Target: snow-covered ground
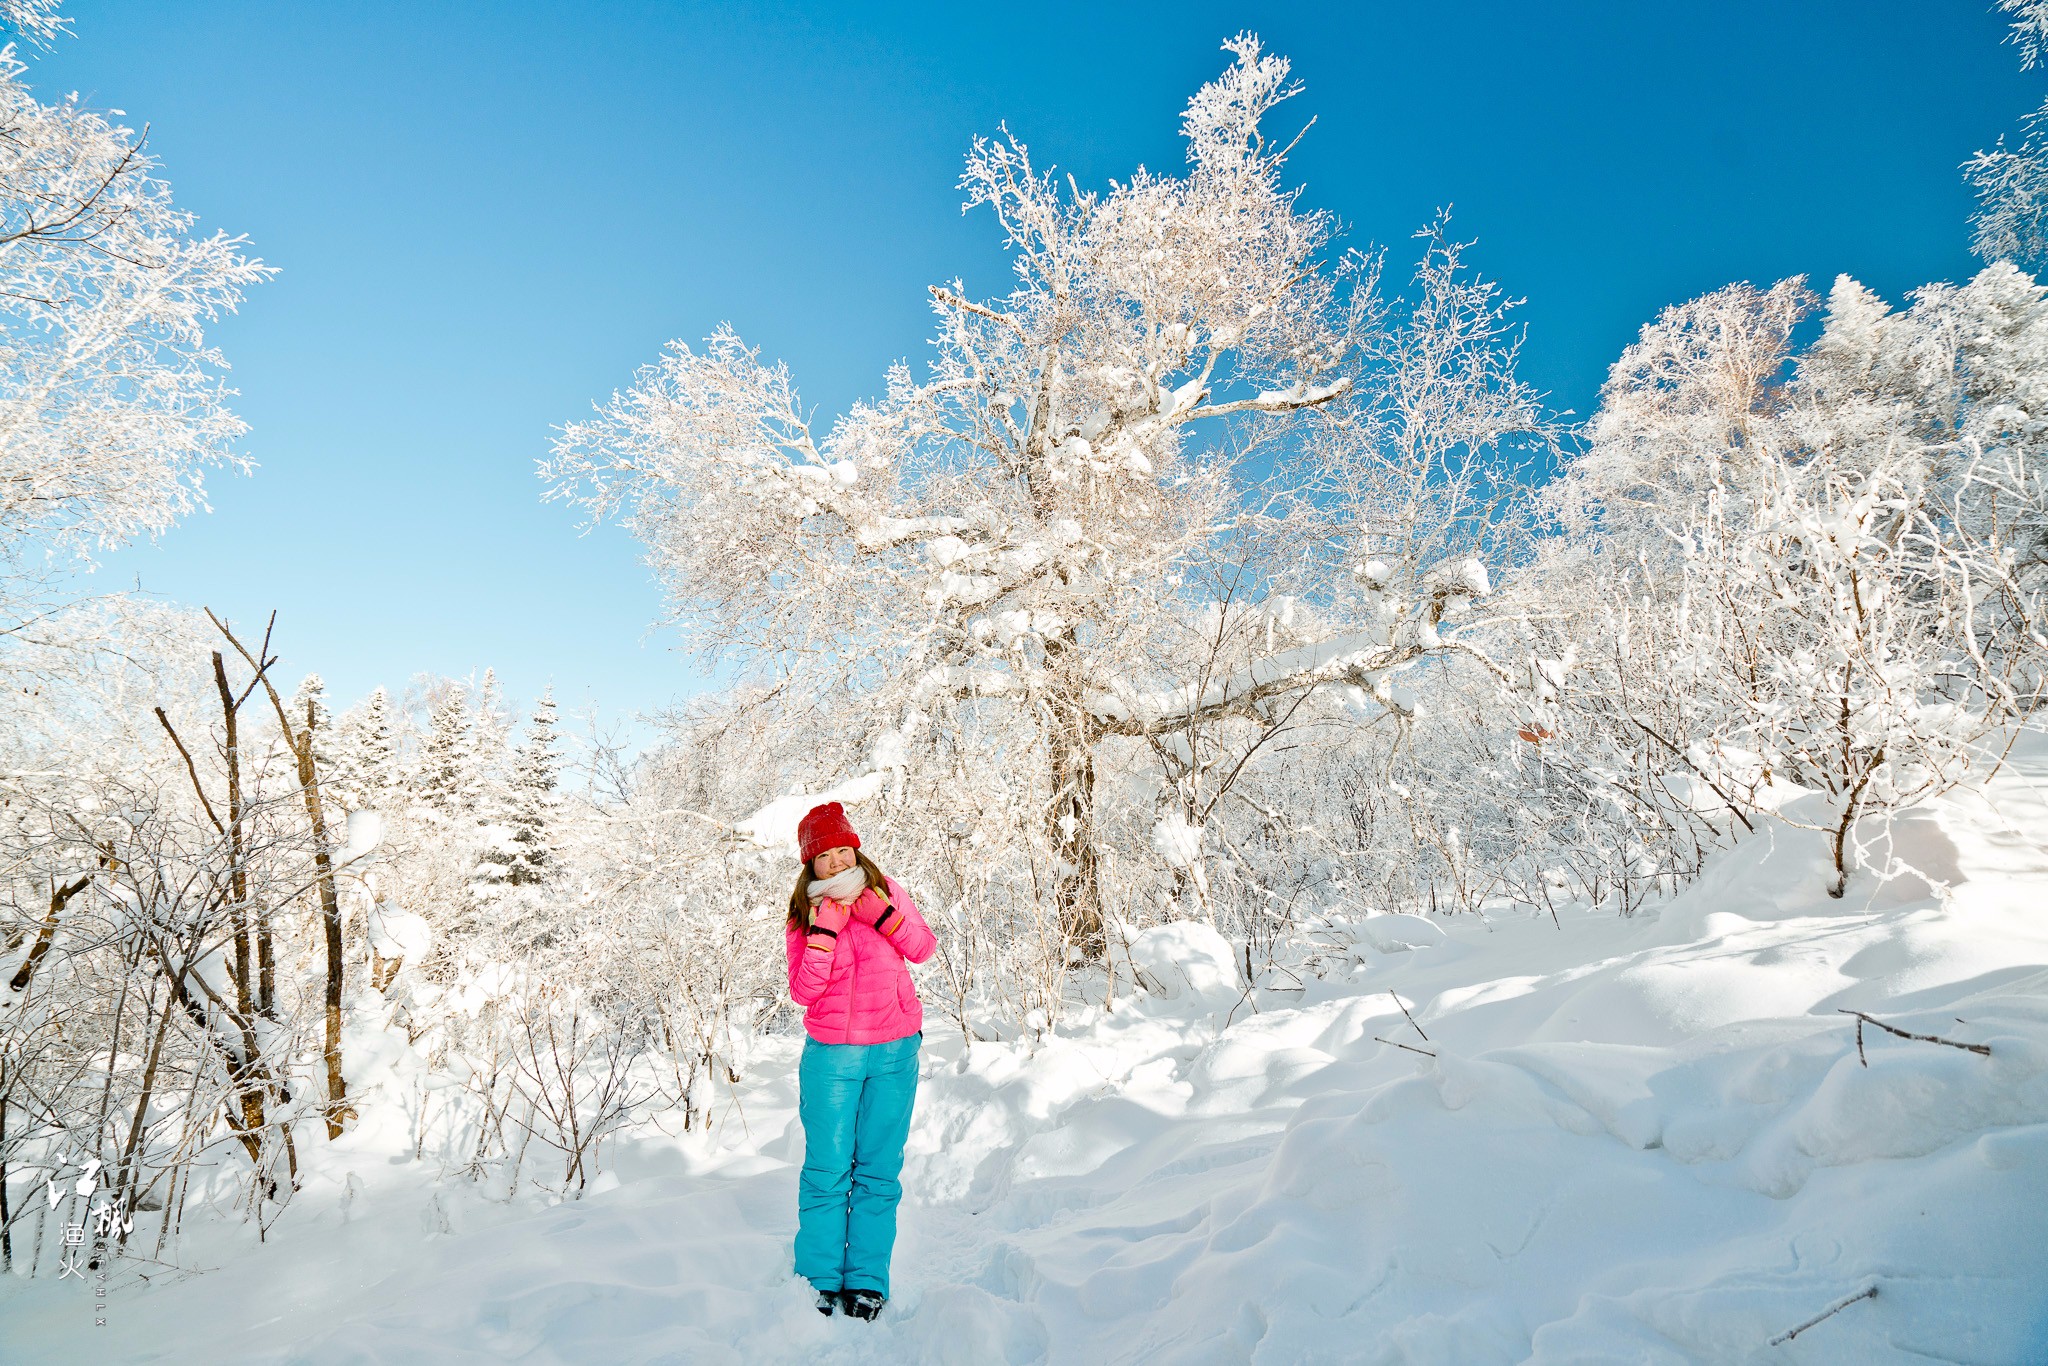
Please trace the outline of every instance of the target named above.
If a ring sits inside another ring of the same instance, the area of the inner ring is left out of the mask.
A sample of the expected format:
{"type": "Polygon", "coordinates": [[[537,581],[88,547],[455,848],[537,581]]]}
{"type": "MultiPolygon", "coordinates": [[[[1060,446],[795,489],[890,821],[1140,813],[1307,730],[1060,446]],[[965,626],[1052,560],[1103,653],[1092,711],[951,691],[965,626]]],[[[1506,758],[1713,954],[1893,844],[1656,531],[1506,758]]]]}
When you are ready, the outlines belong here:
{"type": "Polygon", "coordinates": [[[343,1143],[313,1146],[314,1177],[260,1249],[238,1225],[194,1242],[219,1264],[206,1275],[115,1286],[102,1330],[78,1281],[11,1279],[0,1291],[0,1359],[270,1362],[1247,1362],[2048,1362],[2048,746],[2022,750],[1986,797],[1963,794],[1907,815],[1895,851],[1923,873],[1825,898],[1823,837],[1775,823],[1721,859],[1683,895],[1625,921],[1604,913],[1361,927],[1355,971],[1239,1003],[1197,929],[1170,930],[1189,969],[1165,996],[1120,1001],[1037,1045],[961,1044],[932,1014],[890,1307],[876,1325],[819,1318],[788,1268],[800,1134],[794,1120],[794,1040],[770,1040],[711,1135],[621,1140],[596,1193],[552,1208],[502,1205],[428,1180],[391,1089],[343,1143]],[[1850,1008],[1910,1031],[1991,1047],[1989,1056],[1864,1028],[1862,1062],[1850,1008]],[[1771,1340],[1869,1287],[1877,1291],[1783,1343],[1771,1340]]]}

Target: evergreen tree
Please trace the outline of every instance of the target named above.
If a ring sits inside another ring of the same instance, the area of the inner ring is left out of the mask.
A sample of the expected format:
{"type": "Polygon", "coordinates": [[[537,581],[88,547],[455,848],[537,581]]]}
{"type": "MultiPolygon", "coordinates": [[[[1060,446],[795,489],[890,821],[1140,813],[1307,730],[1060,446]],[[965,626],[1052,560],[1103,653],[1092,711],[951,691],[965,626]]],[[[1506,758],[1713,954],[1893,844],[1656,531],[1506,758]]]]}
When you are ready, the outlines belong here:
{"type": "Polygon", "coordinates": [[[478,831],[477,860],[472,869],[468,889],[472,913],[488,907],[494,932],[512,952],[524,954],[552,942],[557,929],[542,891],[552,871],[553,854],[550,827],[560,764],[559,748],[555,733],[555,705],[550,689],[537,701],[525,737],[512,758],[502,814],[482,823],[478,831]]]}
{"type": "Polygon", "coordinates": [[[546,880],[552,863],[551,828],[561,757],[556,732],[556,707],[550,686],[536,703],[524,740],[515,756],[512,784],[512,840],[514,854],[505,879],[513,885],[539,885],[546,880]]]}
{"type": "Polygon", "coordinates": [[[493,669],[487,666],[477,690],[470,744],[471,767],[476,789],[473,811],[479,824],[504,823],[511,814],[509,735],[510,721],[504,702],[502,689],[493,669]]]}
{"type": "Polygon", "coordinates": [[[452,681],[440,702],[432,710],[429,734],[421,766],[419,795],[423,804],[438,817],[451,823],[462,815],[474,812],[478,793],[471,724],[465,687],[452,681]]]}
{"type": "Polygon", "coordinates": [[[385,689],[380,686],[373,690],[363,705],[357,763],[370,804],[375,804],[396,785],[398,778],[397,751],[393,731],[390,703],[385,689]]]}
{"type": "Polygon", "coordinates": [[[325,695],[324,681],[318,673],[310,673],[302,681],[293,697],[288,710],[295,727],[303,727],[312,735],[316,777],[324,789],[335,777],[338,761],[335,731],[325,695]]]}
{"type": "Polygon", "coordinates": [[[344,809],[351,811],[383,807],[397,780],[397,765],[389,701],[385,688],[379,687],[341,718],[334,743],[335,754],[333,774],[327,783],[344,809]]]}

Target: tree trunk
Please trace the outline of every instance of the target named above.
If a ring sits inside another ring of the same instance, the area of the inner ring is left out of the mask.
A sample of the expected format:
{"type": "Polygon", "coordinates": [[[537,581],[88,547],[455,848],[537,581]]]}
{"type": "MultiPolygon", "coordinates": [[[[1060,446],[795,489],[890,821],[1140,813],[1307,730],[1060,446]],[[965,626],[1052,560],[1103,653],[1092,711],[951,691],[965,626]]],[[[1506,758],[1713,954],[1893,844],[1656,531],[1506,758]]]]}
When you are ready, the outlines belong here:
{"type": "Polygon", "coordinates": [[[139,1159],[147,1112],[152,1101],[162,1048],[175,1005],[174,997],[168,992],[152,1038],[129,1131],[115,1174],[113,1198],[122,1220],[117,1241],[124,1246],[140,1198],[139,1177],[139,1159]]]}
{"type": "Polygon", "coordinates": [[[270,908],[267,903],[257,909],[258,982],[257,1007],[259,1013],[272,1020],[276,1021],[275,994],[275,959],[270,908]]]}
{"type": "Polygon", "coordinates": [[[1106,952],[1099,883],[1099,863],[1094,815],[1095,799],[1094,753],[1085,722],[1078,723],[1050,746],[1051,782],[1054,796],[1049,808],[1048,834],[1057,864],[1054,873],[1055,903],[1061,933],[1068,944],[1079,947],[1090,960],[1101,960],[1106,952]]]}
{"type": "Polygon", "coordinates": [[[1868,765],[1850,790],[1842,816],[1833,834],[1832,847],[1834,859],[1834,872],[1827,889],[1829,897],[1839,899],[1845,895],[1847,879],[1847,847],[1853,825],[1861,809],[1861,800],[1867,785],[1883,760],[1884,751],[1881,747],[1873,755],[1868,765]]]}
{"type": "Polygon", "coordinates": [[[53,886],[50,904],[44,924],[39,932],[37,941],[8,984],[11,992],[18,993],[24,991],[42,960],[47,954],[54,940],[60,914],[67,902],[89,884],[92,874],[87,873],[72,883],[59,887],[53,886]]]}
{"type": "Polygon", "coordinates": [[[263,1098],[264,1069],[254,1051],[255,1039],[246,1019],[235,1019],[233,1007],[220,1001],[221,1013],[232,1020],[249,1051],[244,1051],[215,1029],[206,1007],[185,988],[182,967],[174,967],[160,947],[152,946],[166,977],[174,1000],[221,1055],[234,1090],[234,1104],[241,1111],[239,1120],[233,1107],[225,1115],[230,1129],[245,1148],[258,1171],[262,1168],[261,1133],[266,1123],[263,1098]]]}
{"type": "Polygon", "coordinates": [[[214,651],[210,656],[224,716],[225,737],[224,752],[226,768],[229,817],[227,832],[229,843],[236,995],[238,1011],[245,1021],[253,1012],[256,1004],[249,987],[252,974],[251,935],[248,919],[247,884],[243,835],[243,804],[239,770],[238,717],[239,703],[228,684],[222,652],[214,651]]]}
{"type": "Polygon", "coordinates": [[[1084,690],[1079,681],[1067,676],[1081,649],[1073,627],[1069,627],[1044,641],[1046,674],[1066,682],[1042,698],[1041,722],[1048,722],[1046,738],[1050,799],[1046,812],[1046,835],[1054,857],[1053,884],[1055,912],[1063,941],[1094,962],[1106,958],[1095,822],[1095,782],[1094,751],[1103,733],[1080,701],[1084,690]]]}
{"type": "Polygon", "coordinates": [[[326,957],[325,1011],[326,1021],[325,1059],[328,1081],[327,1127],[329,1139],[341,1138],[347,1121],[356,1117],[347,1101],[341,1051],[344,958],[340,907],[312,750],[313,737],[310,726],[296,737],[298,773],[313,835],[316,878],[324,930],[326,957]]]}
{"type": "Polygon", "coordinates": [[[7,1092],[0,1088],[0,1274],[11,1270],[12,1249],[11,1244],[10,1210],[7,1191],[9,1178],[6,1140],[7,1092]]]}
{"type": "Polygon", "coordinates": [[[1202,856],[1198,853],[1183,867],[1176,867],[1172,870],[1175,902],[1182,907],[1192,905],[1195,918],[1213,927],[1218,923],[1202,856]]]}

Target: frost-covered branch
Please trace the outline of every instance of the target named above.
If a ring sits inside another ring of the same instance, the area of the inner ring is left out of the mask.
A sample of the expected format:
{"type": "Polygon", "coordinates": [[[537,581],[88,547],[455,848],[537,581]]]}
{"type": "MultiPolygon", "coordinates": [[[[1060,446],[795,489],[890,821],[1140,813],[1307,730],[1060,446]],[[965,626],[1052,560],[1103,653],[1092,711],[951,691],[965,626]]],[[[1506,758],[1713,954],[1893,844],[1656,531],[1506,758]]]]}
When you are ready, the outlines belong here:
{"type": "MultiPolygon", "coordinates": [[[[228,409],[223,360],[205,341],[205,325],[239,305],[244,290],[275,272],[245,255],[243,238],[196,235],[194,215],[176,208],[137,135],[75,102],[39,103],[24,81],[25,67],[11,52],[0,55],[0,386],[0,597],[18,600],[36,549],[67,559],[161,532],[203,499],[203,474],[209,467],[248,468],[234,448],[245,427],[228,409]]],[[[54,7],[28,3],[5,18],[57,31],[54,7]]],[[[22,608],[0,603],[0,631],[22,608]]]]}

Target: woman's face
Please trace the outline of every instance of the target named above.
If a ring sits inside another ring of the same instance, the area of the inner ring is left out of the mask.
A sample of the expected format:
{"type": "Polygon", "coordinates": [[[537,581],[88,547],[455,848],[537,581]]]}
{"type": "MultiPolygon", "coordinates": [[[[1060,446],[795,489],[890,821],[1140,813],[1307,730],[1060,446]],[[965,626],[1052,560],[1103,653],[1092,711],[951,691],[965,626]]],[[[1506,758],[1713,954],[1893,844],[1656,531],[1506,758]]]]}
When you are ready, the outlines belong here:
{"type": "Polygon", "coordinates": [[[840,846],[826,850],[813,859],[813,873],[818,880],[828,879],[854,866],[856,862],[855,851],[851,846],[840,846]]]}

